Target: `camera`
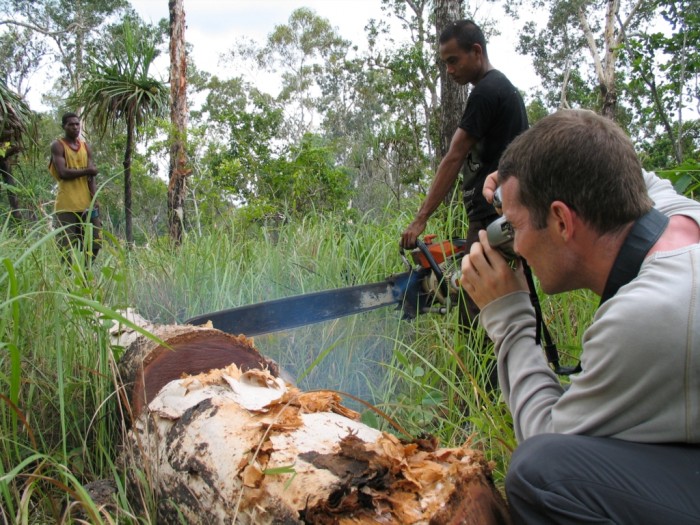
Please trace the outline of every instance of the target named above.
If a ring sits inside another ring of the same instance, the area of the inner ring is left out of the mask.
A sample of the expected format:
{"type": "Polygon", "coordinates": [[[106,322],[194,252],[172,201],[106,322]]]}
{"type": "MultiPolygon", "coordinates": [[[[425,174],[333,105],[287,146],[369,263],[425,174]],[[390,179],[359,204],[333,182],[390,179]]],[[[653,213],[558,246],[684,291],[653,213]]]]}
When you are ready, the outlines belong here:
{"type": "MultiPolygon", "coordinates": [[[[515,253],[513,245],[514,233],[511,225],[503,215],[492,222],[487,227],[487,236],[489,245],[494,248],[499,250],[507,260],[511,261],[517,257],[515,253]]],[[[502,213],[501,188],[499,187],[494,194],[493,204],[499,214],[502,213]]]]}

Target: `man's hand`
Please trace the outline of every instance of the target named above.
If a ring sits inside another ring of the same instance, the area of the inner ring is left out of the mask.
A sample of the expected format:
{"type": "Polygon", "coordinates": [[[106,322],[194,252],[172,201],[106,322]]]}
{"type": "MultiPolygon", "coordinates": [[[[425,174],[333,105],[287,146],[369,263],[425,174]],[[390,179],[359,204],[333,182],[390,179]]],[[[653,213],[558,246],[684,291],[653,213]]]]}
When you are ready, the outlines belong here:
{"type": "Polygon", "coordinates": [[[470,253],[462,259],[460,283],[464,289],[481,309],[493,301],[513,292],[522,290],[527,291],[528,287],[522,269],[519,265],[514,272],[502,255],[488,244],[487,233],[482,229],[479,233],[479,242],[475,242],[471,247],[470,253]]]}
{"type": "Polygon", "coordinates": [[[426,222],[416,218],[407,228],[402,234],[400,242],[401,247],[405,249],[412,249],[416,247],[417,239],[424,231],[426,226],[426,222]]]}
{"type": "Polygon", "coordinates": [[[483,196],[489,203],[493,203],[494,194],[499,185],[498,176],[498,171],[489,174],[485,180],[484,185],[482,191],[483,196]]]}

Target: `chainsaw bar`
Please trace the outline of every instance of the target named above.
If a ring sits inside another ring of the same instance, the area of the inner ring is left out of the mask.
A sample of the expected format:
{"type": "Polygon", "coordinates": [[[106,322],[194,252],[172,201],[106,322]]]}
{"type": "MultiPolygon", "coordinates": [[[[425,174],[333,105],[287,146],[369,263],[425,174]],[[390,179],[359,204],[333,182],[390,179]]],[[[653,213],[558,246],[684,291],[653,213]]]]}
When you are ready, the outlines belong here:
{"type": "Polygon", "coordinates": [[[418,269],[389,277],[384,281],[376,283],[310,293],[229,309],[197,316],[187,320],[185,324],[202,325],[210,321],[214,328],[235,335],[243,334],[250,337],[293,328],[356,314],[395,304],[402,309],[405,318],[413,318],[426,305],[422,304],[421,281],[431,271],[427,269],[418,269]]]}

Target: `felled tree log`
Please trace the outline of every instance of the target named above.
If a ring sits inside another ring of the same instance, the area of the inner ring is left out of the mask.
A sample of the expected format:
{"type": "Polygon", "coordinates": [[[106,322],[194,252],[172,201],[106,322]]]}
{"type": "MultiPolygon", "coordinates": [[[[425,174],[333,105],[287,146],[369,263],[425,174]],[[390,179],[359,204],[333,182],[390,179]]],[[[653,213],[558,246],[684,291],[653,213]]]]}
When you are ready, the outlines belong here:
{"type": "Polygon", "coordinates": [[[467,446],[449,449],[426,445],[426,441],[405,442],[360,423],[359,414],[343,406],[337,393],[326,391],[303,392],[280,378],[275,364],[261,356],[248,338],[228,336],[210,328],[180,327],[155,327],[154,332],[176,350],[165,349],[140,337],[129,346],[122,361],[122,378],[130,378],[129,396],[134,402],[132,424],[127,436],[122,460],[130,473],[130,483],[141,487],[140,499],[148,501],[143,493],[151,491],[160,523],[231,523],[252,524],[303,523],[326,524],[508,524],[509,519],[505,502],[493,484],[490,469],[482,453],[467,446]],[[188,376],[174,378],[161,386],[160,368],[169,370],[164,376],[173,376],[178,362],[187,365],[188,376]],[[211,355],[217,356],[211,370],[191,373],[211,355]],[[224,365],[225,354],[235,358],[224,365]],[[211,353],[208,344],[216,346],[218,351],[211,353]]]}

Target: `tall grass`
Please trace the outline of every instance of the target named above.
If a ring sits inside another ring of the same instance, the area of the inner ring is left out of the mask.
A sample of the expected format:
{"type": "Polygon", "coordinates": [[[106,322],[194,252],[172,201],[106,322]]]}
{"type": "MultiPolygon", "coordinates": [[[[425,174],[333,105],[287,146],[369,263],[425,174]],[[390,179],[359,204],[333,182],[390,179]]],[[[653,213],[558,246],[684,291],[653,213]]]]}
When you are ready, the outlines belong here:
{"type": "MultiPolygon", "coordinates": [[[[165,239],[155,239],[148,245],[126,251],[116,239],[106,236],[104,247],[94,264],[75,252],[65,262],[47,221],[20,228],[7,220],[0,227],[0,478],[0,523],[71,523],[80,512],[91,523],[155,523],[155,516],[136,516],[126,497],[125,479],[116,461],[123,428],[115,397],[114,365],[123,350],[110,346],[108,327],[121,308],[132,307],[156,324],[178,323],[201,313],[302,293],[376,281],[405,270],[398,252],[398,235],[409,218],[388,216],[382,220],[366,217],[354,222],[316,218],[271,226],[230,220],[203,236],[189,235],[177,249],[165,239]],[[117,489],[116,505],[103,509],[93,502],[84,487],[92,481],[109,479],[117,489]]],[[[409,435],[428,433],[438,436],[445,446],[470,440],[484,449],[497,464],[496,478],[503,477],[514,442],[508,413],[498,395],[485,386],[494,359],[482,332],[467,336],[458,330],[456,311],[445,316],[425,315],[413,321],[402,320],[400,312],[386,308],[367,313],[257,338],[259,351],[277,360],[304,389],[325,388],[346,392],[376,406],[386,419],[367,409],[363,415],[367,423],[394,432],[389,420],[397,421],[409,435]]],[[[554,333],[564,333],[566,346],[576,347],[580,336],[577,322],[593,310],[588,296],[574,296],[544,303],[554,333]]],[[[348,403],[362,412],[365,406],[348,398],[348,403]]]]}

